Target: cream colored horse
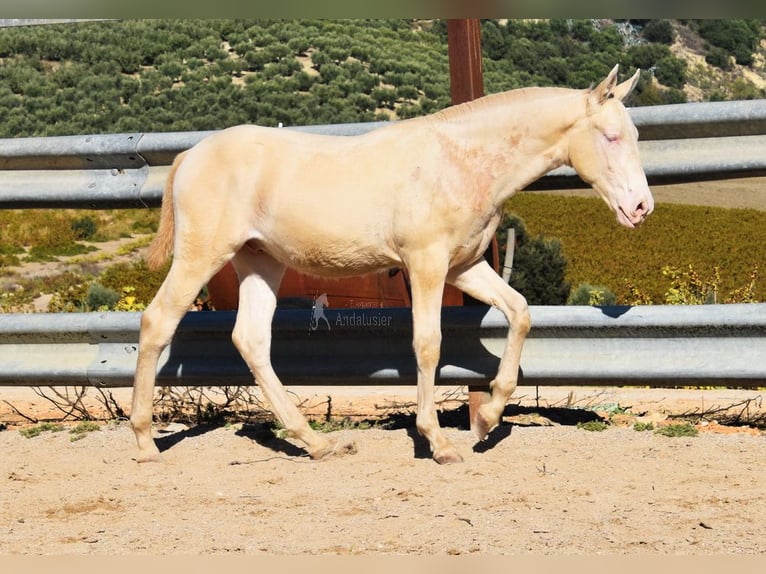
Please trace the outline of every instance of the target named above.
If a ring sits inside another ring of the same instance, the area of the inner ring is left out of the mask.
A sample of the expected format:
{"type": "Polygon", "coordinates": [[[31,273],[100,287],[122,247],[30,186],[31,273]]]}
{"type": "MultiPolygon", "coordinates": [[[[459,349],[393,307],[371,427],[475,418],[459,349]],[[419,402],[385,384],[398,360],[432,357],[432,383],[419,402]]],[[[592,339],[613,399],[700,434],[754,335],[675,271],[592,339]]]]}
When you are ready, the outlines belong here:
{"type": "MultiPolygon", "coordinates": [[[[394,123],[359,136],[335,137],[253,126],[232,127],[209,136],[175,158],[165,189],[158,234],[150,248],[149,264],[157,268],[171,253],[175,254],[169,274],[143,315],[130,421],[138,443],[138,461],[158,460],[160,454],[151,436],[153,390],[158,359],[199,290],[230,259],[240,280],[240,303],[232,338],[280,422],[317,460],[335,450],[327,437],[312,430],[284,389],[270,362],[271,326],[278,288],[286,266],[314,275],[345,277],[405,266],[411,281],[414,350],[417,364],[417,430],[429,441],[434,459],[440,463],[460,462],[462,457],[440,428],[434,402],[434,380],[441,344],[440,309],[445,282],[502,311],[510,324],[506,347],[495,379],[491,383],[491,399],[480,407],[470,426],[481,441],[497,423],[516,385],[522,345],[531,325],[526,301],[494,272],[483,256],[501,218],[504,204],[512,195],[556,167],[569,164],[605,200],[621,224],[632,229],[653,210],[653,201],[638,155],[636,129],[621,101],[636,84],[638,74],[617,85],[617,67],[594,89],[528,88],[492,95],[424,117],[394,123]]],[[[578,213],[562,213],[561,217],[578,217],[578,213]]]]}

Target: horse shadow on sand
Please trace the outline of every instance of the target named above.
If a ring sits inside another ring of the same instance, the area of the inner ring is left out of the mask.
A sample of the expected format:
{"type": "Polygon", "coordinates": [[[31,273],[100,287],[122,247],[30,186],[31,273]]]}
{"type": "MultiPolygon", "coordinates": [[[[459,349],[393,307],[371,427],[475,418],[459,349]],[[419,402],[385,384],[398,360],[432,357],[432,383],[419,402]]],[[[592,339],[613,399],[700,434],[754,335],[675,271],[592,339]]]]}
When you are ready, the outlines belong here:
{"type": "MultiPolygon", "coordinates": [[[[326,310],[326,320],[319,324],[310,313],[300,309],[278,310],[272,345],[272,364],[289,391],[289,385],[371,385],[381,384],[412,385],[415,392],[417,370],[412,348],[412,327],[411,310],[402,308],[383,308],[362,312],[352,309],[326,310]]],[[[231,342],[231,333],[236,314],[225,312],[187,314],[177,331],[167,357],[158,370],[158,384],[173,385],[183,378],[183,384],[194,386],[224,385],[247,386],[254,384],[249,370],[231,342]]],[[[438,385],[486,385],[497,373],[500,358],[487,350],[481,338],[506,336],[507,324],[489,328],[481,324],[484,315],[468,309],[455,307],[444,311],[442,319],[443,340],[438,375],[438,385]]],[[[278,453],[288,456],[305,456],[305,450],[275,435],[273,422],[247,423],[236,433],[278,453]]],[[[532,408],[508,403],[502,418],[534,412],[555,424],[570,425],[597,419],[597,414],[586,410],[554,407],[532,408]]],[[[414,457],[431,458],[429,443],[416,431],[414,412],[397,412],[365,421],[379,428],[396,430],[405,428],[413,443],[414,457]]],[[[159,449],[165,451],[186,439],[205,434],[218,425],[207,424],[160,436],[155,440],[159,449]]],[[[474,452],[487,452],[512,434],[514,422],[502,421],[484,440],[473,445],[474,452]]],[[[459,408],[439,411],[438,415],[441,426],[469,430],[468,405],[459,408]]]]}
{"type": "MultiPolygon", "coordinates": [[[[504,410],[500,424],[492,430],[483,441],[477,441],[471,449],[476,453],[487,452],[512,435],[513,429],[517,426],[539,426],[518,423],[508,420],[527,415],[539,418],[553,425],[571,426],[602,419],[597,413],[583,408],[567,407],[535,407],[509,403],[504,410]]],[[[405,430],[412,443],[413,457],[417,459],[430,459],[432,455],[428,441],[418,433],[415,422],[416,413],[408,411],[400,411],[354,421],[362,428],[368,425],[388,431],[405,430]]],[[[278,435],[276,422],[264,419],[259,421],[243,423],[240,429],[235,432],[236,436],[246,437],[259,445],[272,451],[276,454],[292,458],[306,457],[307,453],[303,448],[278,435]]],[[[182,441],[204,435],[222,425],[209,423],[196,425],[181,431],[160,435],[155,441],[161,452],[171,449],[182,441]]],[[[456,408],[440,410],[438,414],[440,425],[444,428],[452,428],[468,431],[470,426],[469,408],[467,404],[463,404],[456,408]]]]}

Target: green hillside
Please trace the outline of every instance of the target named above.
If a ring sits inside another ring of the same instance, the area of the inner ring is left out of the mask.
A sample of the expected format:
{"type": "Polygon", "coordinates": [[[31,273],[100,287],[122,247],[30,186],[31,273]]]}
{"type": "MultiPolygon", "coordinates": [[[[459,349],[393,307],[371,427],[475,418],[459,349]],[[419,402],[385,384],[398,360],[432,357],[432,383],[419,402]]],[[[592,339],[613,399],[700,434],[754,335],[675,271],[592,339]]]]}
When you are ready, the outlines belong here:
{"type": "MultiPolygon", "coordinates": [[[[217,129],[240,123],[299,125],[404,118],[434,111],[450,104],[446,24],[438,20],[174,20],[157,19],[85,22],[27,27],[0,28],[0,137],[102,133],[217,129]]],[[[764,24],[757,20],[637,20],[629,21],[587,20],[504,21],[490,20],[481,23],[485,90],[489,93],[530,85],[561,85],[583,89],[602,77],[618,62],[626,74],[637,67],[644,69],[632,106],[700,99],[749,98],[764,96],[764,24]]]]}

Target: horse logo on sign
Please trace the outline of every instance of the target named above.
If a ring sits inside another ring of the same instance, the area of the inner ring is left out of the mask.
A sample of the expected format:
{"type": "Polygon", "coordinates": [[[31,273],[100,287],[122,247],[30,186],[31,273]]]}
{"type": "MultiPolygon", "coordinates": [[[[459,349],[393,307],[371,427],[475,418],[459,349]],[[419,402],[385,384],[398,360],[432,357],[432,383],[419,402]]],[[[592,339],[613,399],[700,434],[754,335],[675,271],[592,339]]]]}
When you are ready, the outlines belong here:
{"type": "Polygon", "coordinates": [[[324,321],[327,327],[327,330],[331,330],[329,322],[324,312],[325,308],[329,306],[328,296],[324,293],[315,298],[312,307],[312,314],[309,327],[310,327],[310,331],[315,331],[318,329],[320,320],[324,321]]]}

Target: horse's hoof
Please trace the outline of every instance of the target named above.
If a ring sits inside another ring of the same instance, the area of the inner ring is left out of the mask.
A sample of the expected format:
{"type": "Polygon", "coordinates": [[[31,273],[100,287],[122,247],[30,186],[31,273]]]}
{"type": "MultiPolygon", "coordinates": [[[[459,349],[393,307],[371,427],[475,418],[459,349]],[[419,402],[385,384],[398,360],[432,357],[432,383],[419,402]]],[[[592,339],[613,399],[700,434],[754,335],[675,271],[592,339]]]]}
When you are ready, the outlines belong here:
{"type": "Polygon", "coordinates": [[[454,447],[447,447],[442,449],[435,451],[433,455],[433,459],[440,464],[449,464],[462,463],[464,460],[454,447]]]}
{"type": "Polygon", "coordinates": [[[471,429],[472,431],[479,441],[483,441],[487,436],[491,430],[497,426],[497,423],[490,423],[482,414],[480,408],[471,421],[471,429]]]}
{"type": "Polygon", "coordinates": [[[355,442],[341,444],[334,442],[320,448],[309,452],[309,455],[312,460],[322,460],[337,456],[342,456],[355,454],[358,452],[355,442]]]}

